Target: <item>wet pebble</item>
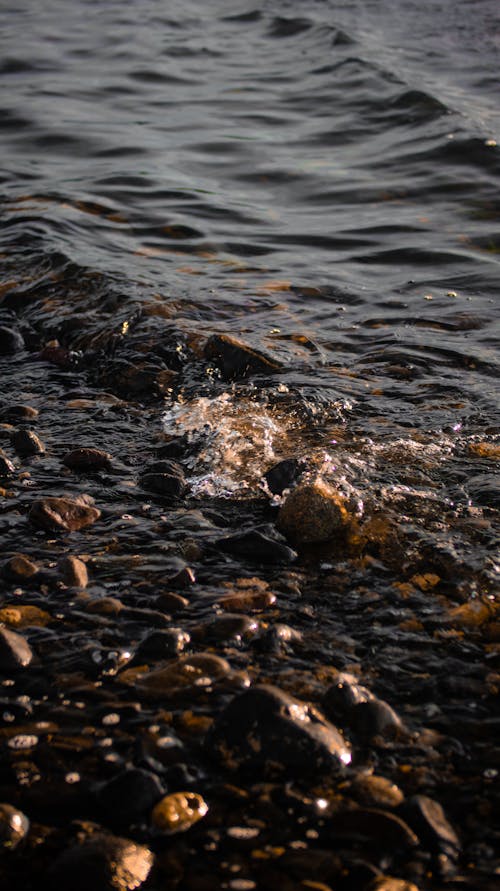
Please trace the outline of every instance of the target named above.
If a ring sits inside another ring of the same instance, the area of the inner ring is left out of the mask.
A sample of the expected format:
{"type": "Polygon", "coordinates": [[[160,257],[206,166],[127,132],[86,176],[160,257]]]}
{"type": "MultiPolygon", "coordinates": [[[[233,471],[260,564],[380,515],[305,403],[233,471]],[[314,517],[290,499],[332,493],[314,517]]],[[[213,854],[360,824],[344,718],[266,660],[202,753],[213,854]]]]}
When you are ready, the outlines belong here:
{"type": "Polygon", "coordinates": [[[207,340],[204,351],[205,357],[213,361],[219,368],[224,378],[228,380],[239,377],[246,377],[253,374],[268,374],[282,369],[281,363],[252,348],[243,342],[229,335],[223,334],[214,334],[207,340]]]}
{"type": "Polygon", "coordinates": [[[412,882],[402,879],[384,875],[382,876],[378,876],[366,887],[365,891],[419,891],[416,885],[412,882]]]}
{"type": "Polygon", "coordinates": [[[24,350],[25,344],[23,336],[18,330],[7,326],[1,325],[0,328],[0,355],[12,355],[24,350]]]}
{"type": "Polygon", "coordinates": [[[354,676],[346,673],[339,675],[338,679],[326,690],[323,699],[322,704],[326,714],[331,720],[343,723],[346,717],[351,714],[354,708],[361,703],[364,703],[374,698],[372,693],[365,687],[359,684],[354,676]]]}
{"type": "Polygon", "coordinates": [[[29,520],[35,526],[50,532],[59,531],[77,531],[94,523],[101,515],[101,511],[82,501],[77,501],[63,497],[47,497],[34,502],[29,513],[29,520]]]}
{"type": "Polygon", "coordinates": [[[179,628],[171,628],[163,630],[155,630],[148,633],[138,646],[135,655],[134,661],[137,662],[152,660],[169,659],[178,656],[190,641],[190,635],[186,632],[179,628]]]}
{"type": "Polygon", "coordinates": [[[4,849],[14,849],[25,837],[29,829],[29,821],[25,814],[13,806],[7,803],[0,803],[0,847],[4,849]]]}
{"type": "Polygon", "coordinates": [[[30,558],[23,554],[15,554],[4,563],[2,569],[2,573],[7,580],[21,583],[25,583],[37,575],[39,568],[37,564],[33,562],[30,558]]]}
{"type": "Polygon", "coordinates": [[[329,723],[316,709],[273,686],[261,685],[251,688],[233,699],[220,715],[207,740],[208,751],[215,754],[230,770],[237,770],[243,767],[262,767],[265,772],[292,773],[296,770],[310,774],[321,774],[337,770],[350,763],[351,757],[350,747],[335,726],[329,723]]]}
{"type": "Polygon", "coordinates": [[[3,450],[0,449],[0,476],[8,476],[15,473],[16,468],[12,461],[8,457],[3,450]]]}
{"type": "Polygon", "coordinates": [[[349,724],[357,735],[364,741],[369,741],[378,736],[387,739],[394,739],[402,736],[405,732],[404,726],[398,715],[387,702],[377,699],[370,699],[355,706],[350,717],[349,724]]]}
{"type": "Polygon", "coordinates": [[[250,529],[217,540],[217,548],[221,551],[260,563],[291,563],[297,558],[297,553],[281,541],[266,535],[257,529],[250,529]]]}
{"type": "Polygon", "coordinates": [[[140,479],[141,485],[146,489],[160,495],[169,496],[176,498],[181,497],[187,489],[187,485],[184,477],[175,474],[156,472],[147,472],[142,475],[140,479]]]}
{"type": "Polygon", "coordinates": [[[86,564],[80,559],[72,555],[67,555],[59,560],[57,566],[59,573],[64,583],[70,587],[74,587],[85,588],[88,584],[88,573],[86,564]]]}
{"type": "Polygon", "coordinates": [[[329,822],[329,826],[334,838],[357,838],[365,840],[372,846],[379,847],[383,850],[406,849],[417,847],[419,840],[417,836],[403,819],[392,813],[376,808],[361,808],[354,810],[342,811],[334,816],[329,822]]]}
{"type": "Polygon", "coordinates": [[[441,805],[436,801],[425,795],[415,795],[406,802],[402,812],[404,816],[431,851],[441,853],[453,860],[457,858],[461,849],[460,841],[455,831],[449,822],[441,805]]]}
{"type": "Polygon", "coordinates": [[[12,405],[3,407],[0,411],[0,421],[14,422],[27,421],[33,421],[39,416],[39,411],[32,406],[21,404],[14,404],[12,405]]]}
{"type": "Polygon", "coordinates": [[[257,612],[262,611],[272,606],[276,603],[276,596],[273,592],[263,589],[251,590],[253,589],[240,589],[230,593],[220,596],[217,601],[218,606],[225,611],[257,612]]]}
{"type": "Polygon", "coordinates": [[[154,806],[165,792],[158,778],[154,773],[138,768],[132,768],[121,772],[98,788],[96,796],[99,805],[114,825],[128,825],[138,821],[151,811],[154,806]]]}
{"type": "Polygon", "coordinates": [[[371,774],[361,774],[351,783],[350,794],[361,804],[369,807],[382,808],[397,808],[404,800],[404,796],[399,787],[384,777],[371,774]]]}
{"type": "Polygon", "coordinates": [[[193,695],[203,690],[230,674],[230,665],[225,659],[208,653],[200,653],[192,655],[180,657],[174,662],[167,666],[148,673],[138,678],[136,685],[142,692],[155,698],[173,697],[182,693],[193,695]]]}
{"type": "Polygon", "coordinates": [[[348,515],[342,500],[336,490],[321,478],[311,483],[299,484],[287,497],[280,509],[278,517],[278,527],[293,544],[301,545],[325,542],[339,535],[346,528],[348,521],[348,515]]]}
{"type": "Polygon", "coordinates": [[[45,454],[45,446],[35,432],[25,429],[19,429],[12,434],[11,441],[14,448],[17,454],[23,457],[45,454]]]}
{"type": "Polygon", "coordinates": [[[281,461],[269,469],[263,477],[271,494],[280,495],[287,489],[294,485],[300,478],[306,467],[306,463],[304,459],[290,458],[281,461]]]}
{"type": "Polygon", "coordinates": [[[160,611],[164,611],[167,613],[175,613],[184,610],[189,605],[189,601],[184,597],[174,592],[164,592],[157,596],[154,601],[155,605],[160,611]]]}
{"type": "Polygon", "coordinates": [[[157,803],[152,811],[151,820],[153,826],[163,832],[173,833],[186,831],[206,815],[208,811],[208,806],[200,794],[193,792],[177,792],[166,796],[157,803]]]}
{"type": "Polygon", "coordinates": [[[227,613],[227,614],[214,617],[213,619],[196,629],[197,636],[220,642],[250,638],[258,631],[259,624],[256,620],[244,615],[227,613]]]}
{"type": "Polygon", "coordinates": [[[29,666],[33,658],[33,652],[30,646],[23,636],[4,627],[0,627],[0,671],[8,672],[18,670],[29,666]]]}
{"type": "Polygon", "coordinates": [[[112,465],[112,456],[107,452],[97,448],[91,447],[81,447],[68,452],[63,458],[63,464],[71,470],[82,472],[86,472],[98,471],[104,469],[109,470],[112,465]]]}
{"type": "Polygon", "coordinates": [[[149,848],[125,838],[121,838],[107,833],[95,833],[82,842],[63,851],[52,864],[48,874],[51,890],[60,891],[64,888],[70,888],[74,891],[88,891],[92,889],[103,891],[135,891],[147,878],[153,865],[154,857],[149,848]]]}

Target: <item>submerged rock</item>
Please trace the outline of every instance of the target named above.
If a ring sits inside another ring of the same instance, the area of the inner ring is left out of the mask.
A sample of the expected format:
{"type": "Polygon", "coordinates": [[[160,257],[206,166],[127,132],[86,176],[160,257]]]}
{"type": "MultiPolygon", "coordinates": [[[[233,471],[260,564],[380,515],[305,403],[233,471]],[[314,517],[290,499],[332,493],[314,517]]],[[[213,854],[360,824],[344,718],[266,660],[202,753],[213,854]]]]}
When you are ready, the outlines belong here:
{"type": "Polygon", "coordinates": [[[95,833],[81,843],[73,846],[66,850],[55,860],[48,873],[51,888],[55,891],[60,891],[64,888],[70,888],[74,891],[88,891],[92,889],[100,891],[135,891],[147,878],[153,865],[154,857],[150,849],[125,838],[121,838],[107,833],[95,833]]]}
{"type": "Polygon", "coordinates": [[[254,374],[270,373],[278,371],[282,368],[282,364],[278,361],[267,356],[263,353],[254,349],[243,342],[225,334],[214,334],[207,340],[204,351],[206,358],[213,359],[221,371],[224,378],[228,380],[239,377],[244,377],[254,374]]]}
{"type": "Polygon", "coordinates": [[[135,822],[141,819],[144,815],[148,814],[163,794],[164,790],[158,778],[151,772],[137,768],[123,771],[101,786],[97,791],[97,799],[99,804],[111,821],[117,825],[135,822]]]}
{"type": "Polygon", "coordinates": [[[216,544],[219,550],[257,562],[264,563],[291,563],[297,558],[297,553],[285,544],[264,534],[257,529],[251,529],[219,539],[216,544]]]}
{"type": "Polygon", "coordinates": [[[151,818],[153,826],[160,831],[171,833],[182,832],[187,830],[205,816],[208,811],[208,806],[200,794],[192,792],[178,792],[166,796],[157,803],[152,812],[151,818]]]}
{"type": "Polygon", "coordinates": [[[348,523],[348,514],[341,498],[335,489],[323,480],[318,478],[315,482],[299,484],[287,497],[279,512],[278,519],[278,527],[286,536],[289,540],[298,545],[319,543],[328,541],[342,533],[348,523]]]}
{"type": "Polygon", "coordinates": [[[207,740],[207,749],[212,752],[231,770],[237,770],[243,767],[258,767],[268,773],[293,773],[297,770],[311,774],[321,774],[341,769],[351,761],[350,747],[338,730],[310,705],[293,697],[276,687],[269,685],[260,685],[251,688],[231,701],[219,717],[207,740]]]}
{"type": "Polygon", "coordinates": [[[81,501],[76,501],[63,497],[48,497],[34,502],[29,513],[29,521],[37,527],[51,532],[56,531],[77,531],[95,522],[101,515],[101,511],[81,501]]]}
{"type": "Polygon", "coordinates": [[[38,573],[39,569],[38,565],[31,560],[25,554],[15,554],[5,562],[2,568],[2,573],[6,579],[15,582],[26,582],[34,577],[38,573]]]}
{"type": "Polygon", "coordinates": [[[103,469],[110,469],[112,462],[112,457],[108,452],[92,447],[81,447],[68,452],[63,459],[63,464],[70,469],[76,471],[97,471],[103,469]]]}
{"type": "Polygon", "coordinates": [[[24,349],[25,345],[24,338],[18,330],[2,325],[0,328],[0,355],[12,355],[24,349]]]}
{"type": "Polygon", "coordinates": [[[0,411],[0,420],[3,421],[14,422],[32,420],[38,417],[39,411],[32,406],[21,404],[14,404],[9,406],[3,407],[0,411]]]}
{"type": "Polygon", "coordinates": [[[23,636],[7,629],[4,627],[0,627],[0,671],[8,672],[17,670],[29,666],[33,658],[33,652],[30,646],[23,636]]]}

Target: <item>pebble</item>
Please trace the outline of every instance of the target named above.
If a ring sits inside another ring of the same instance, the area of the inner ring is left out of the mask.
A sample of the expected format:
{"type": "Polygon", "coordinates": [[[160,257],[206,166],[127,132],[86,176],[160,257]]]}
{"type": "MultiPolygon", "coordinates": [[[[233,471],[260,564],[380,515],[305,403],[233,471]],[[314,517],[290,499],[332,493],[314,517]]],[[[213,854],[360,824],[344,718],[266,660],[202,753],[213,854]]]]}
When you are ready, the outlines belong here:
{"type": "Polygon", "coordinates": [[[62,459],[64,465],[72,470],[81,472],[90,471],[98,471],[104,469],[109,470],[112,465],[112,457],[108,452],[92,447],[81,447],[68,452],[62,459]]]}
{"type": "Polygon", "coordinates": [[[98,788],[96,795],[98,803],[112,823],[118,825],[127,825],[137,822],[148,813],[165,792],[157,776],[152,772],[138,768],[132,768],[121,772],[98,788]]]}
{"type": "Polygon", "coordinates": [[[366,887],[365,891],[419,891],[418,887],[413,883],[402,879],[383,875],[385,876],[378,876],[366,887]]]}
{"type": "Polygon", "coordinates": [[[24,839],[29,829],[30,824],[26,815],[15,807],[7,803],[0,803],[0,848],[12,850],[24,839]]]}
{"type": "Polygon", "coordinates": [[[373,774],[360,774],[353,782],[350,789],[352,796],[361,804],[369,807],[382,808],[397,808],[404,800],[404,796],[399,787],[384,777],[373,774]]]}
{"type": "Polygon", "coordinates": [[[176,657],[190,643],[190,635],[181,629],[177,628],[171,628],[164,630],[156,630],[152,631],[146,635],[137,648],[134,661],[136,662],[160,659],[168,659],[176,657]]]}
{"type": "Polygon", "coordinates": [[[351,749],[335,726],[331,725],[315,708],[272,685],[258,685],[249,689],[232,700],[219,716],[207,740],[207,751],[215,754],[231,771],[246,767],[263,769],[265,773],[284,773],[294,775],[296,771],[321,775],[342,768],[351,762],[351,749]]]}
{"type": "Polygon", "coordinates": [[[14,404],[0,409],[0,421],[16,422],[21,421],[31,421],[36,419],[40,412],[32,406],[21,404],[14,404]]]}
{"type": "Polygon", "coordinates": [[[272,592],[265,590],[244,590],[239,590],[220,596],[217,601],[217,605],[225,611],[257,612],[262,611],[272,606],[276,603],[276,595],[272,592]]]}
{"type": "Polygon", "coordinates": [[[24,583],[37,575],[39,568],[37,564],[32,561],[29,557],[23,554],[15,554],[4,563],[2,568],[2,572],[5,578],[11,581],[24,583]]]}
{"type": "Polygon", "coordinates": [[[81,559],[72,555],[66,555],[58,561],[57,567],[63,581],[68,587],[74,587],[85,588],[88,584],[89,580],[87,566],[81,559]]]}
{"type": "Polygon", "coordinates": [[[215,334],[208,338],[204,350],[205,357],[214,361],[219,368],[224,378],[228,380],[239,377],[245,377],[255,374],[267,374],[278,371],[283,367],[281,363],[252,348],[243,342],[231,336],[224,334],[215,334]]]}
{"type": "Polygon", "coordinates": [[[394,739],[402,736],[405,732],[404,726],[398,715],[387,702],[377,699],[372,699],[368,701],[358,703],[354,708],[349,723],[355,733],[365,741],[369,741],[378,736],[388,739],[394,739]]]}
{"type": "Polygon", "coordinates": [[[406,802],[403,813],[405,817],[431,851],[443,853],[452,860],[457,858],[461,849],[460,841],[455,831],[449,822],[441,805],[436,801],[425,795],[415,795],[406,802]]]}
{"type": "Polygon", "coordinates": [[[29,513],[29,521],[38,528],[51,532],[58,531],[77,531],[94,523],[101,515],[101,511],[81,501],[76,501],[63,497],[47,497],[34,502],[29,513]]]}
{"type": "Polygon", "coordinates": [[[325,692],[322,703],[324,709],[328,717],[333,721],[339,722],[343,723],[357,705],[373,699],[373,694],[365,687],[359,684],[354,676],[345,673],[340,675],[336,681],[325,692]]]}
{"type": "Polygon", "coordinates": [[[181,497],[187,489],[187,485],[184,477],[168,473],[149,472],[142,475],[140,479],[141,484],[145,489],[164,496],[181,497]]]}
{"type": "Polygon", "coordinates": [[[224,615],[217,616],[198,628],[199,637],[221,642],[234,640],[238,641],[244,638],[249,638],[255,635],[259,629],[259,624],[256,620],[244,615],[227,613],[224,615]]]}
{"type": "Polygon", "coordinates": [[[342,500],[334,488],[321,479],[309,483],[303,483],[298,485],[287,497],[280,509],[278,516],[278,527],[290,541],[298,545],[311,544],[325,542],[337,536],[346,528],[348,521],[348,515],[342,500]]]}
{"type": "Polygon", "coordinates": [[[18,330],[2,325],[0,328],[0,355],[12,355],[23,350],[25,346],[24,338],[18,330]]]}
{"type": "Polygon", "coordinates": [[[270,492],[275,495],[282,495],[285,489],[289,488],[297,482],[305,469],[306,463],[304,459],[289,458],[281,461],[272,467],[264,474],[263,478],[266,482],[270,492]]]}
{"type": "Polygon", "coordinates": [[[193,792],[177,792],[166,796],[159,801],[153,809],[151,816],[152,825],[157,829],[163,832],[173,833],[186,831],[208,813],[208,806],[201,795],[193,792]]]}
{"type": "Polygon", "coordinates": [[[384,850],[405,849],[416,847],[419,842],[418,837],[407,824],[399,816],[377,808],[361,808],[354,810],[342,811],[334,816],[329,823],[334,838],[358,838],[365,839],[368,843],[384,850]]]}
{"type": "Polygon", "coordinates": [[[11,441],[14,448],[17,454],[23,457],[32,456],[45,453],[45,446],[35,432],[25,429],[19,429],[12,434],[11,441]]]}
{"type": "Polygon", "coordinates": [[[60,891],[64,888],[70,888],[75,891],[134,891],[145,882],[153,866],[154,856],[148,847],[137,844],[131,840],[106,833],[97,832],[89,837],[80,844],[76,844],[63,851],[56,859],[49,869],[48,876],[52,891],[60,891]]]}
{"type": "Polygon", "coordinates": [[[13,631],[0,627],[0,670],[5,672],[14,671],[29,666],[33,658],[33,652],[30,646],[23,636],[13,631]]]}
{"type": "Polygon", "coordinates": [[[260,563],[291,563],[298,557],[297,553],[285,544],[264,534],[256,529],[236,533],[220,539],[216,542],[217,548],[221,551],[260,563]]]}
{"type": "Polygon", "coordinates": [[[6,454],[0,448],[0,476],[7,476],[15,473],[16,468],[12,461],[8,458],[6,454]]]}
{"type": "Polygon", "coordinates": [[[189,604],[189,600],[174,592],[164,592],[156,597],[155,601],[155,605],[160,611],[164,611],[168,613],[175,613],[184,610],[189,604]]]}
{"type": "Polygon", "coordinates": [[[154,697],[173,697],[182,693],[192,695],[205,689],[229,674],[231,669],[229,663],[223,658],[207,653],[200,653],[192,655],[179,657],[174,663],[139,677],[136,682],[136,686],[145,693],[154,697]]]}

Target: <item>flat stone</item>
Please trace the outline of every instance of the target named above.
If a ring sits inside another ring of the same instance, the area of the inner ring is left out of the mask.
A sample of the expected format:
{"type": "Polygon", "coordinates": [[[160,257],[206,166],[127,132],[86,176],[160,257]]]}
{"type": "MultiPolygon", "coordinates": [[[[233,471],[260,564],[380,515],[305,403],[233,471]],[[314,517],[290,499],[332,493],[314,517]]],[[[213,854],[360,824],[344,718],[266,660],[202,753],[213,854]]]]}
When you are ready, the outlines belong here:
{"type": "Polygon", "coordinates": [[[208,811],[208,806],[200,794],[192,792],[178,792],[166,796],[157,803],[152,811],[151,820],[153,826],[160,831],[170,833],[184,832],[205,816],[208,811]]]}
{"type": "Polygon", "coordinates": [[[4,451],[0,449],[0,476],[8,476],[14,474],[16,470],[15,466],[5,453],[4,451]]]}
{"type": "Polygon", "coordinates": [[[273,606],[276,602],[276,596],[273,592],[263,589],[257,589],[255,590],[249,589],[234,590],[234,592],[225,594],[219,597],[216,604],[225,611],[232,612],[259,612],[273,606]]]}
{"type": "Polygon", "coordinates": [[[297,553],[285,544],[275,539],[265,535],[257,529],[242,531],[220,539],[216,543],[217,548],[223,552],[235,555],[259,563],[291,563],[298,557],[297,553]]]}
{"type": "Polygon", "coordinates": [[[321,775],[340,770],[352,761],[350,747],[335,726],[331,724],[312,706],[291,696],[277,687],[269,685],[259,685],[249,689],[232,700],[220,715],[207,739],[207,751],[216,755],[229,769],[257,768],[269,774],[284,773],[294,776],[296,772],[321,775]]]}
{"type": "Polygon", "coordinates": [[[347,525],[349,520],[347,511],[341,498],[334,488],[324,481],[320,479],[310,483],[301,483],[289,494],[280,509],[278,517],[278,527],[292,543],[299,545],[313,544],[328,541],[340,535],[347,525]]]}
{"type": "Polygon", "coordinates": [[[158,609],[167,613],[175,613],[185,609],[189,604],[189,600],[174,592],[164,592],[155,598],[155,605],[158,609]]]}
{"type": "Polygon", "coordinates": [[[67,586],[85,588],[88,584],[88,572],[86,564],[76,556],[68,555],[61,558],[58,562],[57,567],[63,581],[67,586]]]}
{"type": "Polygon", "coordinates": [[[157,776],[151,772],[138,768],[132,768],[121,772],[107,782],[100,786],[96,793],[97,801],[108,817],[117,825],[136,822],[149,813],[156,803],[163,796],[164,790],[157,776]]]}
{"type": "Polygon", "coordinates": [[[21,429],[13,432],[11,439],[12,444],[17,454],[23,457],[26,457],[45,453],[45,446],[35,432],[25,429],[21,429]]]}
{"type": "Polygon", "coordinates": [[[39,416],[39,411],[32,406],[21,404],[14,404],[12,405],[3,407],[0,411],[0,421],[6,421],[13,422],[33,420],[39,416]]]}
{"type": "Polygon", "coordinates": [[[154,856],[148,847],[137,844],[130,839],[122,838],[106,833],[97,833],[87,838],[83,843],[74,845],[58,856],[49,869],[48,876],[51,889],[59,891],[64,888],[70,888],[75,891],[134,891],[145,882],[153,866],[154,856]]]}
{"type": "Polygon", "coordinates": [[[173,663],[139,677],[136,683],[137,688],[154,698],[174,697],[182,693],[189,695],[201,692],[230,673],[230,665],[225,659],[208,653],[200,653],[192,655],[180,657],[173,663]]]}
{"type": "Polygon", "coordinates": [[[27,667],[31,662],[33,658],[33,652],[30,646],[23,636],[4,627],[0,627],[0,670],[5,672],[14,671],[27,667]]]}
{"type": "Polygon", "coordinates": [[[404,800],[404,796],[400,788],[385,777],[372,774],[368,774],[358,776],[351,785],[350,792],[359,803],[369,807],[382,808],[397,808],[404,800]]]}
{"type": "Polygon", "coordinates": [[[221,371],[224,378],[229,379],[249,376],[253,374],[270,374],[282,369],[282,363],[249,346],[243,342],[231,336],[224,334],[214,334],[207,340],[204,351],[205,357],[214,361],[221,371]]]}
{"type": "Polygon", "coordinates": [[[28,515],[31,523],[35,526],[50,532],[59,531],[77,531],[94,523],[101,515],[101,511],[80,501],[76,501],[63,497],[48,497],[34,502],[28,515]]]}
{"type": "Polygon", "coordinates": [[[402,819],[394,814],[377,808],[360,808],[356,810],[344,811],[337,814],[331,819],[329,826],[334,838],[355,838],[363,840],[372,845],[383,850],[406,849],[417,847],[419,841],[418,837],[402,819]]]}
{"type": "Polygon", "coordinates": [[[186,481],[183,477],[169,473],[156,473],[145,473],[140,478],[141,485],[148,490],[164,496],[170,496],[175,498],[180,497],[184,494],[187,489],[186,481]]]}
{"type": "Polygon", "coordinates": [[[431,851],[443,853],[451,859],[456,859],[461,849],[461,844],[457,834],[449,822],[441,805],[436,801],[425,795],[415,795],[404,805],[404,816],[422,839],[423,843],[428,846],[431,851]]]}
{"type": "Polygon", "coordinates": [[[63,464],[70,469],[76,471],[97,471],[103,469],[110,469],[112,462],[112,457],[108,452],[92,447],[81,447],[68,452],[63,459],[63,464]]]}

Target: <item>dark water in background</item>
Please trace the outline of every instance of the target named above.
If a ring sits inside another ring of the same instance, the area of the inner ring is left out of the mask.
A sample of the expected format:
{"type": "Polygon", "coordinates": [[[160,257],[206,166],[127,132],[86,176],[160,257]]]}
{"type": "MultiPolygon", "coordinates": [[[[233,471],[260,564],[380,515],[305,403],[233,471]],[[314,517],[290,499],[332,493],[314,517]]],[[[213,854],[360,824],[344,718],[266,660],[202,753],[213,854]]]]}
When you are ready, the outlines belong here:
{"type": "MultiPolygon", "coordinates": [[[[144,352],[167,334],[179,337],[179,347],[213,331],[229,332],[284,360],[287,369],[278,379],[314,416],[319,411],[346,425],[333,470],[362,490],[367,481],[385,486],[385,499],[409,498],[433,512],[461,504],[461,510],[498,505],[492,445],[499,429],[497,331],[500,236],[500,107],[497,76],[500,65],[500,8],[495,0],[383,0],[238,3],[218,2],[77,2],[21,0],[1,5],[0,122],[2,152],[0,249],[4,255],[4,308],[20,313],[42,336],[84,349],[122,338],[144,352]],[[471,445],[485,442],[491,450],[470,452],[471,445]]],[[[224,402],[213,407],[209,399],[183,429],[207,422],[224,427],[224,402]]],[[[295,436],[308,445],[313,441],[302,421],[295,436]]],[[[281,416],[278,438],[290,432],[281,416]]],[[[213,381],[216,400],[225,388],[213,381]]],[[[19,388],[15,374],[6,387],[19,388]]]]}

